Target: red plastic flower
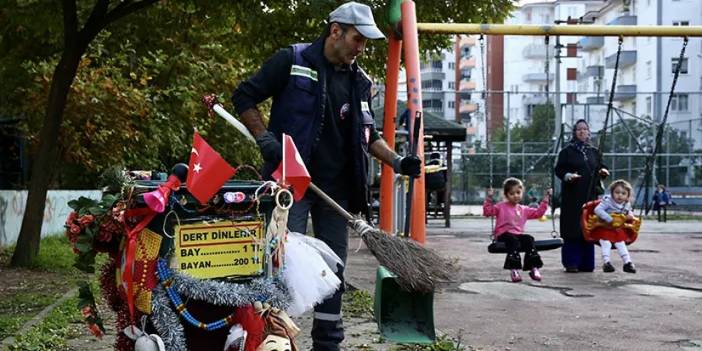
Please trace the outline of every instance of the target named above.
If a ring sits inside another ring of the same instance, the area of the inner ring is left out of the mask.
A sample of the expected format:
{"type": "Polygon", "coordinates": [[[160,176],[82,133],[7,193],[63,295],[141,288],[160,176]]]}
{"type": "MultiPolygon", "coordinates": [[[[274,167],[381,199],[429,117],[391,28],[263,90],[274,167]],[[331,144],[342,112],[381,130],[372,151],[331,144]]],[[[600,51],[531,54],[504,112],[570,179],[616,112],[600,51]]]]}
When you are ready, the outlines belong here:
{"type": "Polygon", "coordinates": [[[91,333],[96,337],[99,339],[101,339],[104,334],[103,332],[97,324],[88,324],[88,328],[91,333]]]}
{"type": "Polygon", "coordinates": [[[79,220],[78,220],[81,226],[84,227],[92,223],[95,219],[96,218],[92,215],[84,215],[79,218],[79,220]]]}
{"type": "Polygon", "coordinates": [[[73,224],[72,224],[69,229],[70,233],[75,234],[80,234],[80,233],[82,230],[80,226],[73,224]]]}

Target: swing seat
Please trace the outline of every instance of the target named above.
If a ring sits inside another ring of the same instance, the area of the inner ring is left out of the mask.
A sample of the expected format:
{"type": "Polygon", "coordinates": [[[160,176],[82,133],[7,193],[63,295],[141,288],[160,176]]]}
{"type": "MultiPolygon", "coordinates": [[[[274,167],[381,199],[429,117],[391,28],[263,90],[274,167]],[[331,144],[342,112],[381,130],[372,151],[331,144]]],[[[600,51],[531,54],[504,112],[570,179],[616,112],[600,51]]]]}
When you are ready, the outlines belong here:
{"type": "MultiPolygon", "coordinates": [[[[555,249],[562,247],[563,243],[562,238],[552,238],[554,239],[535,240],[534,243],[535,249],[538,251],[543,251],[555,249]]],[[[488,253],[507,253],[505,243],[496,241],[493,241],[488,247],[488,253]]],[[[524,253],[524,250],[520,247],[519,251],[524,253]]]]}
{"type": "Polygon", "coordinates": [[[626,216],[622,214],[611,214],[613,219],[612,223],[608,223],[601,220],[594,212],[595,208],[602,200],[595,200],[587,203],[583,206],[581,217],[581,226],[583,234],[585,240],[599,245],[599,238],[617,235],[616,231],[621,231],[626,235],[625,243],[629,245],[635,242],[638,236],[641,224],[641,218],[636,218],[633,220],[627,220],[626,216]]]}

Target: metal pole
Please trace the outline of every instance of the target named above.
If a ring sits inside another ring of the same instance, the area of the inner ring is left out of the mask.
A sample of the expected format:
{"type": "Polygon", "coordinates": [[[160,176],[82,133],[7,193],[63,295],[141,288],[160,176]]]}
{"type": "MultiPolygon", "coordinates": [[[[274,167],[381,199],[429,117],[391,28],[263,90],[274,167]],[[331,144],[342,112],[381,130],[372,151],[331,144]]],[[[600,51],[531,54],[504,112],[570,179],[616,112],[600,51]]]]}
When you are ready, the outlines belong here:
{"type": "Polygon", "coordinates": [[[666,187],[670,187],[670,131],[668,128],[668,131],[665,136],[666,150],[666,181],[665,183],[666,187]]]}
{"type": "Polygon", "coordinates": [[[507,112],[506,116],[507,120],[506,122],[507,134],[507,139],[506,154],[507,158],[506,163],[507,170],[506,171],[506,176],[510,178],[511,172],[510,173],[511,149],[511,138],[510,115],[510,92],[506,94],[507,102],[507,112]]]}
{"type": "MultiPolygon", "coordinates": [[[[395,150],[395,119],[397,115],[397,100],[402,41],[392,33],[389,37],[388,54],[386,73],[385,97],[384,102],[385,108],[384,112],[383,135],[389,147],[395,150]]],[[[386,165],[382,166],[380,193],[379,224],[380,229],[388,233],[395,233],[393,225],[393,207],[394,173],[392,167],[386,165]]]]}
{"type": "MultiPolygon", "coordinates": [[[[631,156],[628,156],[627,178],[630,182],[632,180],[631,175],[632,165],[631,156]]],[[[630,133],[628,135],[628,147],[627,152],[632,152],[632,137],[630,133]]]]}
{"type": "MultiPolygon", "coordinates": [[[[610,130],[612,131],[612,141],[611,152],[616,155],[617,152],[616,147],[616,136],[614,128],[614,118],[612,118],[611,122],[611,126],[610,130]]],[[[615,176],[616,168],[616,156],[612,156],[612,174],[611,179],[617,179],[616,174],[615,176]]]]}
{"type": "MultiPolygon", "coordinates": [[[[417,23],[417,30],[422,33],[449,34],[472,34],[495,35],[512,35],[535,36],[547,35],[580,36],[610,36],[615,37],[624,36],[629,37],[638,36],[661,37],[702,37],[702,26],[675,26],[651,25],[645,26],[639,25],[635,26],[623,25],[573,25],[561,26],[557,25],[485,24],[441,23],[417,23]]],[[[659,0],[659,15],[661,12],[659,0]]]]}
{"type": "Polygon", "coordinates": [[[554,102],[555,130],[554,135],[561,135],[562,115],[561,116],[560,90],[560,37],[556,37],[555,54],[555,91],[554,102]]]}
{"type": "MultiPolygon", "coordinates": [[[[423,110],[421,88],[421,78],[419,68],[419,53],[418,38],[416,26],[416,16],[415,3],[412,1],[403,1],[401,7],[403,38],[405,65],[407,77],[407,103],[411,124],[409,130],[413,131],[414,121],[413,117],[423,110]]],[[[424,245],[426,228],[425,223],[426,208],[425,199],[425,185],[424,166],[422,162],[420,175],[415,179],[416,189],[411,200],[413,204],[412,208],[411,231],[411,238],[424,245]]],[[[423,117],[416,122],[420,123],[417,150],[417,156],[423,160],[424,158],[423,117]]]]}

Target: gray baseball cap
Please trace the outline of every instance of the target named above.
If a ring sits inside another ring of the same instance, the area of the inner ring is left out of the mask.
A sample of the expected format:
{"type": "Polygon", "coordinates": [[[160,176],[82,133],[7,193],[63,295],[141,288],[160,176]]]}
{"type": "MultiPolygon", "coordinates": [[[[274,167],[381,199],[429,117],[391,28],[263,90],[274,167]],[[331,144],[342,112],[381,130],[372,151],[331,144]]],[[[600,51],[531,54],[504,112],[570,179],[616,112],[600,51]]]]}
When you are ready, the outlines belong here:
{"type": "Polygon", "coordinates": [[[360,34],[369,39],[384,39],[385,37],[381,31],[377,27],[375,23],[371,9],[369,6],[351,1],[340,6],[331,12],[328,19],[329,23],[335,22],[353,25],[360,34]]]}

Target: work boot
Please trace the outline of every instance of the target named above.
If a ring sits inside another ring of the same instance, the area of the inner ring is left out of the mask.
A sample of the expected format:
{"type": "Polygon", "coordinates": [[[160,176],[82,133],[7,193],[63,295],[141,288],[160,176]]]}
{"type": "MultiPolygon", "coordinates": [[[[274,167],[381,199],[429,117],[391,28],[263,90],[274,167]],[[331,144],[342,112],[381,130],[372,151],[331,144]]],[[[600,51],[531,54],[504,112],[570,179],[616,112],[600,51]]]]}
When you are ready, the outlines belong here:
{"type": "MultiPolygon", "coordinates": [[[[615,271],[615,269],[611,262],[605,262],[603,265],[603,272],[610,273],[615,271]]],[[[625,268],[626,270],[626,265],[625,268]]]]}
{"type": "Polygon", "coordinates": [[[515,283],[523,281],[522,280],[521,275],[517,269],[512,269],[511,272],[511,278],[512,282],[516,282],[515,283]]]}
{"type": "Polygon", "coordinates": [[[624,272],[630,273],[634,273],[635,274],[637,272],[633,262],[627,262],[623,267],[624,272]]]}
{"type": "Polygon", "coordinates": [[[543,280],[542,279],[542,277],[538,268],[534,267],[535,268],[532,268],[529,274],[532,280],[539,281],[543,280]]]}

